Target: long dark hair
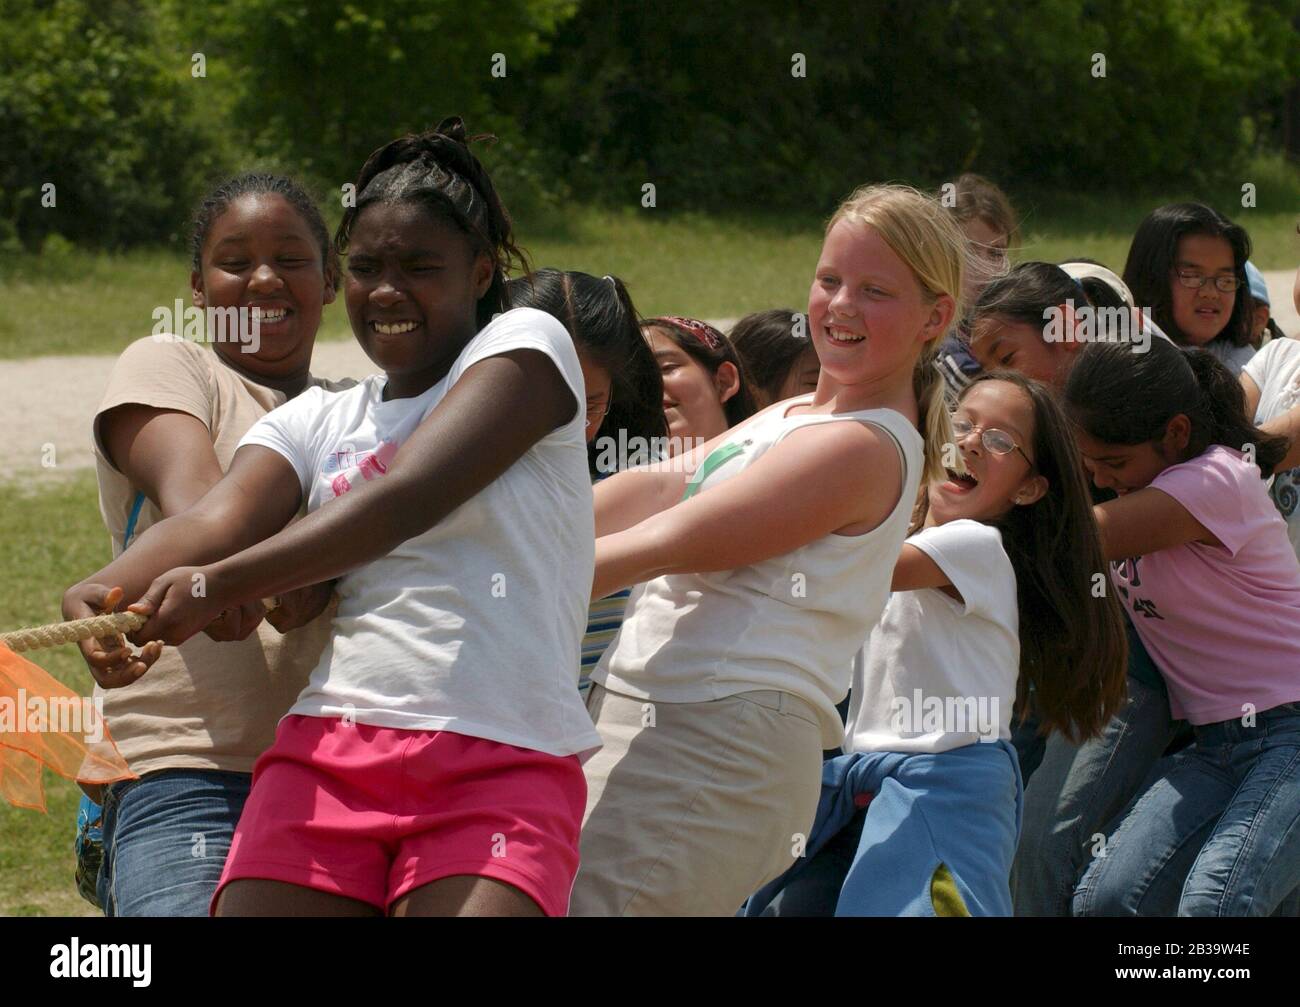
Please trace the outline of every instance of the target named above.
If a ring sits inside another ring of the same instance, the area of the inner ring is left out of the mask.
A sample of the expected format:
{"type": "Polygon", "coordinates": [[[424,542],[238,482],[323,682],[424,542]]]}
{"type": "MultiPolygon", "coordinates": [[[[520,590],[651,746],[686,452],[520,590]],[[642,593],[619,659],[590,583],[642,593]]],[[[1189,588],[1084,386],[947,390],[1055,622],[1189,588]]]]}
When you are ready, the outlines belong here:
{"type": "MultiPolygon", "coordinates": [[[[506,288],[510,307],[532,307],[549,313],[563,323],[579,350],[612,376],[610,406],[596,435],[626,430],[626,438],[641,437],[648,441],[669,435],[663,409],[662,377],[649,346],[641,331],[636,309],[622,280],[612,276],[599,278],[586,273],[545,268],[508,282],[506,288]]],[[[599,449],[594,441],[588,446],[589,466],[594,476],[599,449]]]]}
{"type": "Polygon", "coordinates": [[[1120,605],[1108,589],[1096,595],[1096,577],[1107,577],[1107,567],[1091,500],[1069,420],[1047,387],[1016,372],[996,371],[977,376],[961,394],[961,400],[983,381],[1002,381],[1020,388],[1031,401],[1033,412],[1032,454],[1036,473],[1047,481],[1047,493],[1035,503],[1015,507],[995,522],[1016,575],[1020,638],[1020,668],[1016,705],[1023,716],[1032,693],[1032,710],[1043,725],[1042,733],[1057,729],[1074,743],[1097,735],[1126,699],[1127,637],[1120,605]]]}
{"type": "Polygon", "coordinates": [[[760,390],[770,402],[775,402],[791,370],[806,352],[816,351],[810,338],[797,336],[794,331],[795,321],[800,313],[788,308],[777,308],[752,313],[741,318],[727,335],[743,364],[743,372],[748,378],[751,389],[760,390]]]}
{"type": "Polygon", "coordinates": [[[1151,212],[1139,225],[1130,247],[1123,275],[1139,306],[1150,308],[1153,319],[1175,343],[1186,344],[1188,340],[1175,323],[1172,312],[1172,284],[1177,282],[1174,275],[1179,241],[1186,236],[1201,235],[1225,239],[1232,249],[1235,273],[1239,286],[1228,321],[1214,341],[1222,340],[1237,346],[1248,346],[1250,333],[1250,310],[1243,292],[1248,293],[1245,264],[1251,253],[1251,242],[1246,230],[1207,205],[1188,202],[1161,206],[1151,212]]]}
{"type": "Polygon", "coordinates": [[[756,407],[749,385],[749,377],[737,352],[728,338],[712,326],[694,319],[677,320],[677,316],[660,316],[644,320],[642,328],[660,331],[676,345],[705,368],[710,376],[714,376],[721,365],[728,362],[735,366],[739,375],[739,388],[722,406],[729,427],[737,424],[755,413],[756,407]],[[681,322],[690,322],[689,328],[681,322]],[[704,333],[703,338],[696,333],[704,333]]]}
{"type": "Polygon", "coordinates": [[[506,310],[505,275],[514,266],[527,273],[529,266],[525,253],[515,243],[511,218],[499,197],[489,175],[467,144],[472,140],[493,139],[484,135],[468,138],[462,120],[455,116],[444,119],[432,130],[400,137],[371,153],[356,178],[356,205],[345,210],[334,240],[339,254],[346,253],[351,230],[361,212],[371,204],[413,202],[422,206],[433,215],[454,225],[468,238],[474,251],[488,256],[493,265],[492,281],[477,305],[477,325],[482,329],[496,313],[506,310]]]}
{"type": "Polygon", "coordinates": [[[1132,445],[1161,440],[1170,420],[1180,413],[1188,417],[1191,430],[1185,458],[1194,458],[1215,443],[1241,452],[1254,445],[1255,459],[1264,477],[1270,476],[1289,448],[1287,438],[1270,435],[1256,427],[1247,416],[1244,392],[1236,376],[1207,351],[1178,347],[1163,339],[1152,339],[1147,353],[1138,353],[1123,343],[1095,343],[1080,348],[1064,391],[1065,406],[1073,422],[1102,443],[1132,445]]]}
{"type": "Polygon", "coordinates": [[[968,316],[972,334],[981,322],[993,317],[1017,324],[1026,324],[1042,329],[1045,324],[1045,312],[1072,299],[1078,303],[1086,300],[1085,289],[1058,266],[1047,262],[1031,261],[1014,266],[1005,276],[994,279],[984,288],[968,316]]]}

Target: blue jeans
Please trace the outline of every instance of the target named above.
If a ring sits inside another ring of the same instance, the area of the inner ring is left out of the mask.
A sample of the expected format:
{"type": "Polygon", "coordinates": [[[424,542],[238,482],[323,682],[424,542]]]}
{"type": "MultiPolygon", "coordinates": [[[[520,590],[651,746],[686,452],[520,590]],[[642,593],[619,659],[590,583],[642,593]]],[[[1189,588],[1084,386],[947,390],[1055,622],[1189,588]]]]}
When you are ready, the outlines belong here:
{"type": "Polygon", "coordinates": [[[98,881],[98,894],[106,916],[207,916],[238,821],[251,786],[251,774],[204,770],[162,770],[106,787],[102,819],[104,858],[98,881]]]}
{"type": "Polygon", "coordinates": [[[1069,916],[1074,888],[1105,828],[1141,789],[1177,732],[1178,723],[1171,720],[1166,693],[1129,675],[1129,697],[1124,708],[1112,718],[1099,737],[1076,746],[1057,733],[1048,740],[1043,758],[1025,792],[1024,824],[1012,874],[1012,891],[1016,916],[1069,916]]]}
{"type": "Polygon", "coordinates": [[[1094,859],[1074,894],[1074,912],[1081,916],[1268,916],[1278,909],[1300,882],[1300,701],[1259,713],[1251,727],[1237,719],[1195,727],[1196,744],[1162,761],[1150,787],[1127,807],[1106,841],[1105,854],[1094,859]]]}

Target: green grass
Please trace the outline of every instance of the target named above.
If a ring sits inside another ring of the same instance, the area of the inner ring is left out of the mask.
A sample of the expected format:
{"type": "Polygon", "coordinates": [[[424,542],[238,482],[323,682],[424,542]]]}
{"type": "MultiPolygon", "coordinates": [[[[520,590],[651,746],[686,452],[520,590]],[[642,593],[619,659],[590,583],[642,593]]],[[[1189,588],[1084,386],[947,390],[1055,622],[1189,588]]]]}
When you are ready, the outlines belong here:
{"type": "MultiPolygon", "coordinates": [[[[98,512],[94,471],[86,470],[73,477],[45,477],[35,491],[0,484],[0,553],[5,559],[0,584],[0,628],[7,629],[59,620],[62,590],[110,560],[109,541],[98,512]]],[[[75,860],[72,845],[80,791],[73,782],[45,772],[48,814],[13,808],[0,800],[0,915],[94,915],[96,911],[78,896],[73,879],[75,860]]],[[[33,652],[29,658],[75,690],[88,695],[93,684],[75,647],[67,646],[33,652]]]]}
{"type": "MultiPolygon", "coordinates": [[[[674,213],[656,209],[612,210],[587,207],[534,226],[523,220],[517,228],[535,265],[622,276],[642,314],[678,313],[709,318],[734,317],[761,308],[805,305],[812,271],[820,248],[821,222],[818,214],[733,216],[674,213]]],[[[121,254],[87,252],[58,244],[44,255],[23,256],[10,253],[0,258],[0,359],[52,354],[115,353],[153,329],[152,310],[181,298],[188,304],[189,263],[179,251],[139,250],[121,254]]],[[[1018,195],[1016,201],[1023,220],[1021,246],[1015,258],[1059,261],[1072,256],[1088,256],[1122,271],[1132,233],[1143,216],[1161,201],[1206,197],[1249,228],[1256,249],[1252,260],[1263,269],[1295,269],[1300,262],[1300,240],[1294,231],[1300,210],[1300,170],[1265,158],[1245,174],[1258,186],[1257,208],[1240,208],[1240,191],[1205,194],[1177,192],[1154,196],[1085,196],[1064,192],[1018,195]]],[[[326,309],[320,339],[351,339],[344,306],[338,302],[326,309]]]]}

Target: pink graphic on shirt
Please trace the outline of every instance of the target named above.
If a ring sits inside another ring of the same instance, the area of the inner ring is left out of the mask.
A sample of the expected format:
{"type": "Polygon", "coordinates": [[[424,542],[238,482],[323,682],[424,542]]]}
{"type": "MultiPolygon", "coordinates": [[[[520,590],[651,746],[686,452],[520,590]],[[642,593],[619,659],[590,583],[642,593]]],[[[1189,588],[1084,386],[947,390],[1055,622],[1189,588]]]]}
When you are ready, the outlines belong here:
{"type": "Polygon", "coordinates": [[[334,496],[339,497],[351,489],[358,473],[363,480],[369,481],[385,474],[398,449],[397,443],[385,438],[375,449],[355,456],[356,464],[333,478],[330,483],[334,496]]]}
{"type": "Polygon", "coordinates": [[[395,442],[386,439],[372,452],[366,453],[359,461],[359,469],[364,479],[369,480],[386,473],[391,462],[397,451],[398,446],[395,442]]]}

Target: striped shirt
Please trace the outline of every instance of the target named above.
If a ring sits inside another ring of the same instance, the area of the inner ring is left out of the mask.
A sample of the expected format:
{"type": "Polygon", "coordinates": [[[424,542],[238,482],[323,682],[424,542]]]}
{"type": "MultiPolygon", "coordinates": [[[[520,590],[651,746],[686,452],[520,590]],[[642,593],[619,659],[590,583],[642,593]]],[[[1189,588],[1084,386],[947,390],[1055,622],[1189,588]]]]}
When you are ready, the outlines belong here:
{"type": "Polygon", "coordinates": [[[617,634],[623,620],[627,603],[631,592],[630,588],[590,603],[587,629],[582,642],[579,688],[584,694],[590,685],[590,674],[609,645],[617,634]]]}

